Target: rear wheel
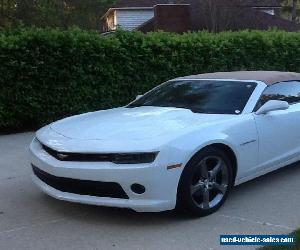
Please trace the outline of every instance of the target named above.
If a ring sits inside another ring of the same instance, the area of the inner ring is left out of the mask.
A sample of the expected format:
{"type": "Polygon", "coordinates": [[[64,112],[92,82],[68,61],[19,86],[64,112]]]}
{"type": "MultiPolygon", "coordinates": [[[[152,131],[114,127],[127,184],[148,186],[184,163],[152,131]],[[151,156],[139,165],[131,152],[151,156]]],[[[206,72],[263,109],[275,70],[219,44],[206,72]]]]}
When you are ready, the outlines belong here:
{"type": "Polygon", "coordinates": [[[178,188],[177,203],[177,208],[181,210],[186,211],[198,216],[205,216],[215,212],[223,205],[233,184],[233,166],[226,154],[221,150],[215,147],[211,147],[203,150],[198,153],[192,158],[183,171],[178,188]]]}

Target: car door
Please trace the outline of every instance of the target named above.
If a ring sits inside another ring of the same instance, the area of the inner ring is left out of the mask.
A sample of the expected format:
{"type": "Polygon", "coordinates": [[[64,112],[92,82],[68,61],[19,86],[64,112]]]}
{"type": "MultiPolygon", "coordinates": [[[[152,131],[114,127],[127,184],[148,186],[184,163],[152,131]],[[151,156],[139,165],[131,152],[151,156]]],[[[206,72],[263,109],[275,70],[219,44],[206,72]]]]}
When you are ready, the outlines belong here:
{"type": "Polygon", "coordinates": [[[282,110],[274,111],[264,115],[254,115],[257,127],[259,139],[259,168],[263,170],[274,167],[277,165],[294,159],[300,155],[300,81],[292,81],[288,82],[282,82],[267,87],[260,98],[257,107],[258,108],[269,100],[278,100],[287,101],[291,106],[286,110],[282,110]]]}

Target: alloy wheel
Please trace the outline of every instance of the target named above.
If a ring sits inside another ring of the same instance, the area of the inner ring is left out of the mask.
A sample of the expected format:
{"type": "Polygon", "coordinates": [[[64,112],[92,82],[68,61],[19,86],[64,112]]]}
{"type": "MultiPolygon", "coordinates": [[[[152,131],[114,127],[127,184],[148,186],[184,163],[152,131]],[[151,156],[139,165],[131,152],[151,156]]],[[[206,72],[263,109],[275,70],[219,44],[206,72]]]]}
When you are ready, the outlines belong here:
{"type": "Polygon", "coordinates": [[[216,206],[220,203],[224,196],[227,191],[229,184],[229,177],[228,168],[225,163],[220,157],[216,156],[207,156],[199,162],[193,176],[192,182],[190,188],[192,198],[194,202],[199,208],[204,209],[210,209],[216,206]]]}

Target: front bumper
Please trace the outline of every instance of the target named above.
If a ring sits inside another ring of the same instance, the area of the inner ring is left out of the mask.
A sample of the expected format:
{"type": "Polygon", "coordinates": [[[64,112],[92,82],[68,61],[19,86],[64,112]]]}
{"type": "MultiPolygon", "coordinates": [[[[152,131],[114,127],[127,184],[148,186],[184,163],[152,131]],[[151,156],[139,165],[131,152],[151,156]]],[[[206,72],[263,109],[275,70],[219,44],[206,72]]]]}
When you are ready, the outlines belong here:
{"type": "Polygon", "coordinates": [[[154,162],[150,164],[136,164],[130,165],[124,164],[120,165],[107,162],[73,162],[59,161],[47,153],[42,147],[38,140],[34,139],[30,146],[31,161],[34,166],[43,171],[55,177],[69,178],[77,180],[83,180],[101,182],[111,182],[119,184],[125,192],[128,197],[128,199],[95,196],[78,194],[69,192],[64,192],[54,188],[53,186],[47,184],[39,178],[32,171],[32,177],[33,181],[42,191],[55,198],[62,200],[87,204],[113,207],[130,208],[139,212],[156,212],[175,209],[176,201],[177,188],[182,169],[179,168],[170,170],[167,169],[168,155],[160,154],[154,162]],[[131,190],[131,185],[135,183],[141,184],[147,189],[143,194],[137,194],[131,190]]]}

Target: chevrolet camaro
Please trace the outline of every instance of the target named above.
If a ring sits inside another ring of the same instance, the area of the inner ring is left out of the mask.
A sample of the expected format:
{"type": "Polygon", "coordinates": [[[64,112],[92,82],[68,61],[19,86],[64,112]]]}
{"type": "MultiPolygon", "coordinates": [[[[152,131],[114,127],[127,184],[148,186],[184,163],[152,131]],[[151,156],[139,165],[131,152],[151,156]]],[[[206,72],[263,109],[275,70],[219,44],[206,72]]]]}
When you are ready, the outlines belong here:
{"type": "Polygon", "coordinates": [[[30,146],[30,150],[33,182],[43,191],[56,199],[95,205],[130,208],[142,212],[155,212],[176,209],[200,216],[211,214],[220,208],[225,201],[230,191],[234,186],[300,160],[300,73],[261,71],[242,71],[240,72],[224,72],[203,74],[177,78],[166,82],[138,97],[127,106],[73,116],[50,124],[38,130],[30,146]]]}

